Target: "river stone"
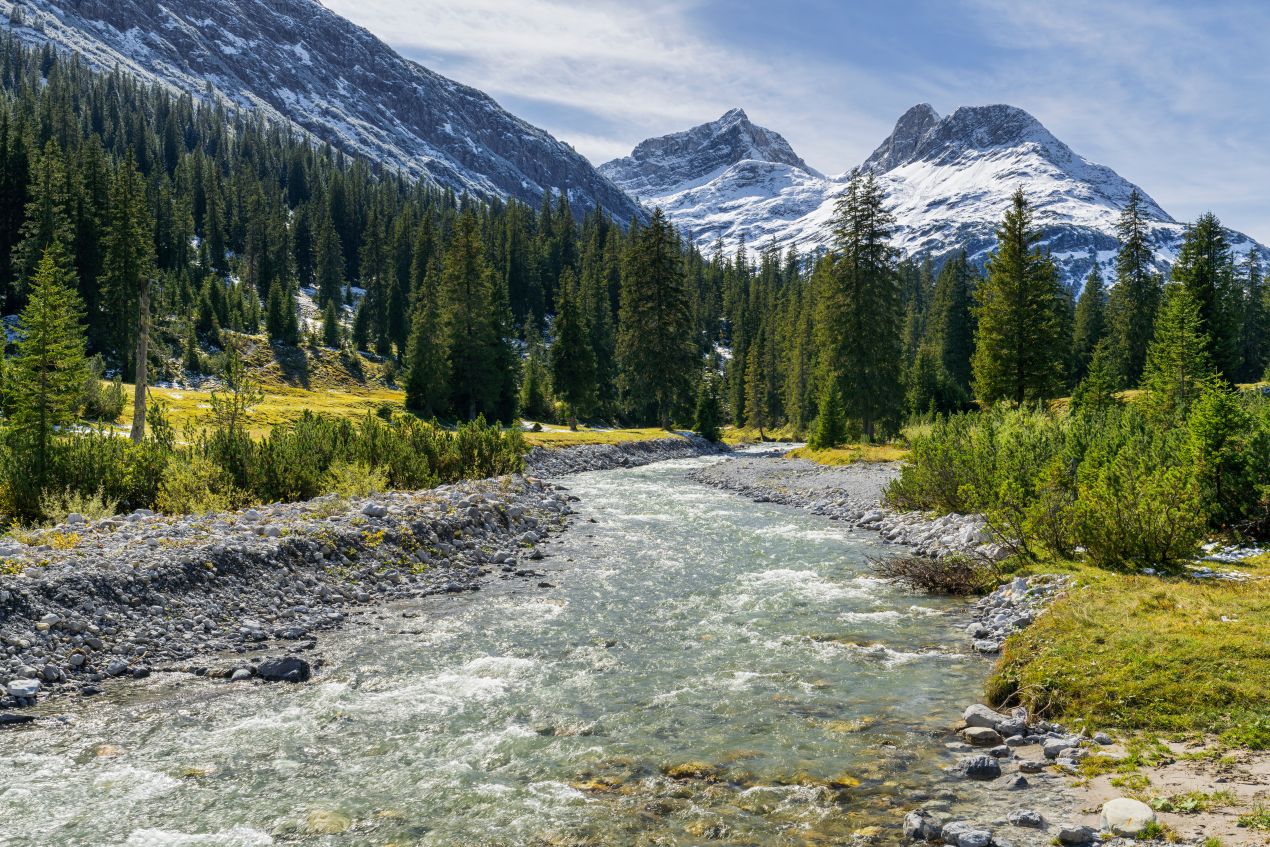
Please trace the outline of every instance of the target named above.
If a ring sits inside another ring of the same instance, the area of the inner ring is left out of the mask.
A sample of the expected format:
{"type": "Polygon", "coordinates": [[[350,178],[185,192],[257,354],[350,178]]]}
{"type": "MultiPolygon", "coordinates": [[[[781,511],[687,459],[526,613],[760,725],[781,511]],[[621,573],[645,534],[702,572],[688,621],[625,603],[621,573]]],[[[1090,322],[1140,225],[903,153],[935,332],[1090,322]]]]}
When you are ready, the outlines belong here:
{"type": "Polygon", "coordinates": [[[909,813],[905,818],[903,826],[905,837],[911,840],[924,841],[935,841],[939,839],[941,834],[941,826],[935,817],[925,810],[917,810],[909,813]]]}
{"type": "Polygon", "coordinates": [[[1030,787],[1029,781],[1023,776],[1019,774],[1015,774],[1007,779],[1005,786],[1008,790],[1021,790],[1030,787]]]}
{"type": "Polygon", "coordinates": [[[368,517],[377,518],[387,517],[388,511],[387,507],[381,504],[372,502],[367,502],[362,509],[362,514],[368,517]]]}
{"type": "Polygon", "coordinates": [[[1019,810],[1009,814],[1008,819],[1009,823],[1018,827],[1039,829],[1043,827],[1044,823],[1043,817],[1039,812],[1032,810],[1019,810]]]}
{"type": "Polygon", "coordinates": [[[1100,818],[1100,827],[1120,836],[1135,837],[1141,834],[1156,818],[1154,811],[1143,802],[1129,798],[1121,797],[1109,801],[1103,805],[1100,818]]]}
{"type": "Polygon", "coordinates": [[[963,731],[962,736],[972,745],[978,747],[994,747],[1001,744],[1003,740],[1001,735],[994,729],[988,727],[976,726],[972,726],[963,731]]]}
{"type": "Polygon", "coordinates": [[[957,768],[962,775],[970,779],[984,781],[996,779],[1001,775],[1001,768],[997,759],[984,755],[964,759],[958,764],[957,768]]]}
{"type": "Polygon", "coordinates": [[[31,698],[36,697],[41,687],[40,681],[35,679],[17,679],[9,682],[7,688],[9,696],[17,698],[31,698]]]}
{"type": "Polygon", "coordinates": [[[1035,774],[1043,772],[1047,763],[1033,760],[1021,759],[1018,763],[1020,772],[1027,774],[1035,774]]]}
{"type": "Polygon", "coordinates": [[[992,833],[968,821],[955,821],[947,824],[942,828],[941,836],[945,843],[957,847],[987,847],[992,841],[992,833]]]}
{"type": "Polygon", "coordinates": [[[968,707],[963,714],[963,720],[967,727],[982,727],[996,730],[999,724],[1004,721],[1005,717],[986,706],[981,704],[975,704],[968,707]]]}
{"type": "Polygon", "coordinates": [[[1097,833],[1092,827],[1079,825],[1067,825],[1060,828],[1057,837],[1060,843],[1077,847],[1091,843],[1096,839],[1097,833]]]}
{"type": "Polygon", "coordinates": [[[12,725],[29,723],[35,720],[34,716],[8,713],[0,713],[0,726],[7,725],[12,725]]]}
{"type": "Polygon", "coordinates": [[[261,662],[257,669],[257,675],[262,679],[268,681],[285,681],[295,683],[308,681],[311,676],[311,668],[308,662],[297,657],[289,656],[277,658],[267,659],[261,662]]]}

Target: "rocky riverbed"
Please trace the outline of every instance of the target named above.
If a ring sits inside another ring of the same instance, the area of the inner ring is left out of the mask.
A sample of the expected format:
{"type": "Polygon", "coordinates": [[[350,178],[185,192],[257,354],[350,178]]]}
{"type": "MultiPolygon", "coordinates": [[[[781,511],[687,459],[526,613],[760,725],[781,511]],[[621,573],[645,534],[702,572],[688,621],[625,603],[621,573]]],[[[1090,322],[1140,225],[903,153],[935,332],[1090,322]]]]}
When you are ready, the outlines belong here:
{"type": "Polygon", "coordinates": [[[537,479],[517,476],[351,500],[328,495],[305,503],[270,505],[233,513],[167,517],[143,511],[93,522],[74,516],[63,525],[39,533],[29,545],[8,544],[0,553],[5,573],[0,579],[0,708],[24,706],[53,691],[93,694],[111,677],[143,677],[159,671],[185,671],[244,679],[255,676],[296,681],[307,677],[317,632],[340,624],[352,608],[394,598],[476,590],[489,578],[534,578],[535,545],[562,528],[570,509],[568,495],[537,479]]]}
{"type": "Polygon", "coordinates": [[[729,449],[724,445],[706,440],[690,433],[683,433],[667,438],[606,444],[581,445],[562,449],[549,449],[535,446],[526,457],[526,467],[532,472],[543,477],[552,478],[583,472],[637,467],[661,461],[727,453],[729,449]]]}
{"type": "Polygon", "coordinates": [[[920,555],[938,558],[954,554],[971,555],[995,561],[1005,557],[1008,551],[993,542],[983,517],[976,515],[946,515],[933,520],[921,512],[898,512],[881,505],[885,489],[899,473],[897,463],[857,463],[846,466],[828,466],[801,459],[783,459],[777,452],[758,455],[746,455],[702,469],[694,477],[699,482],[738,493],[760,502],[773,502],[799,507],[834,520],[878,532],[887,542],[909,546],[920,555]]]}

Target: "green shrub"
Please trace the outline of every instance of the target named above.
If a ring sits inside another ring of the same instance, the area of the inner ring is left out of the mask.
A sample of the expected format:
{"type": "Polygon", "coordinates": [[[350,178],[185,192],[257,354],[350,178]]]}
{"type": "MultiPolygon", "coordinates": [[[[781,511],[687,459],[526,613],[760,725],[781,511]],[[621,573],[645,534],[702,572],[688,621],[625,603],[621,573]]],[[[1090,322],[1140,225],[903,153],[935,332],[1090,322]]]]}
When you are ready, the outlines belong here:
{"type": "Polygon", "coordinates": [[[1266,402],[1259,398],[1244,401],[1234,392],[1223,387],[1214,386],[1208,388],[1193,405],[1188,422],[1190,442],[1204,513],[1212,526],[1261,536],[1270,531],[1270,415],[1266,415],[1266,402]]]}
{"type": "Polygon", "coordinates": [[[229,474],[200,455],[182,458],[175,458],[167,464],[162,475],[155,498],[154,507],[165,514],[187,514],[225,511],[244,505],[248,500],[245,494],[236,488],[229,474]]]}
{"type": "Polygon", "coordinates": [[[327,493],[332,493],[347,497],[363,497],[386,490],[388,486],[387,470],[383,468],[375,468],[365,462],[359,461],[353,462],[338,460],[328,469],[323,486],[327,493]]]}
{"type": "Polygon", "coordinates": [[[1161,571],[1177,570],[1181,564],[1194,556],[1205,529],[1198,487],[1192,467],[1185,462],[1186,446],[1183,434],[1176,430],[1161,432],[1145,427],[1113,451],[1093,450],[1080,468],[1080,480],[1075,512],[1075,537],[1094,564],[1115,570],[1138,571],[1149,568],[1161,571]]]}

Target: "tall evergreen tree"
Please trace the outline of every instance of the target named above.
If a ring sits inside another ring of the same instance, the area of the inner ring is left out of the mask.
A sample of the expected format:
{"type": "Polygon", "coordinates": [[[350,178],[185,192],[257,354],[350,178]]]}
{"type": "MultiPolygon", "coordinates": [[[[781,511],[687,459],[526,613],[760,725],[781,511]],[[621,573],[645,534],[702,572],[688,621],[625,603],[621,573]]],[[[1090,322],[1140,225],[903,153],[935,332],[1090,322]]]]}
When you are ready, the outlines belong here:
{"type": "Polygon", "coordinates": [[[445,416],[449,413],[450,396],[448,347],[440,304],[440,270],[436,264],[430,264],[420,288],[416,291],[410,336],[407,346],[405,391],[407,408],[425,418],[445,416]]]}
{"type": "Polygon", "coordinates": [[[1076,379],[1083,379],[1089,368],[1095,349],[1106,333],[1106,307],[1107,295],[1097,263],[1095,262],[1088,276],[1076,306],[1073,335],[1073,356],[1076,379]]]}
{"type": "Polygon", "coordinates": [[[1260,380],[1270,360],[1270,290],[1266,287],[1259,260],[1259,251],[1254,247],[1249,249],[1242,268],[1242,289],[1241,368],[1238,376],[1240,382],[1254,382],[1260,380]]]}
{"type": "Polygon", "coordinates": [[[1116,225],[1121,245],[1115,260],[1116,283],[1109,293],[1107,312],[1107,333],[1119,366],[1122,385],[1136,386],[1141,378],[1161,296],[1161,280],[1152,267],[1153,258],[1145,219],[1142,212],[1142,197],[1135,187],[1116,225]]]}
{"type": "Polygon", "coordinates": [[[818,303],[816,338],[821,351],[821,380],[836,383],[847,417],[858,421],[869,441],[898,424],[904,395],[900,386],[902,309],[894,253],[890,241],[893,219],[884,207],[882,190],[871,173],[854,172],[846,191],[837,204],[834,221],[834,249],[831,269],[818,303]]]}
{"type": "Polygon", "coordinates": [[[589,412],[595,399],[596,389],[596,366],[588,330],[581,310],[578,284],[571,269],[566,268],[561,280],[556,300],[558,310],[553,328],[555,337],[551,350],[551,362],[554,393],[568,407],[570,428],[576,431],[578,416],[589,412]]]}
{"type": "Polygon", "coordinates": [[[1071,340],[1062,336],[1064,294],[1051,258],[1035,246],[1042,234],[1033,228],[1031,209],[1020,187],[1013,196],[1011,206],[997,231],[998,247],[987,262],[987,277],[978,289],[978,331],[973,365],[975,397],[985,406],[1004,400],[1018,405],[1055,396],[1062,387],[1065,361],[1071,340]]]}
{"type": "Polygon", "coordinates": [[[1241,323],[1238,313],[1240,302],[1234,280],[1234,265],[1225,232],[1217,218],[1210,213],[1204,213],[1192,226],[1188,227],[1172,271],[1173,280],[1185,286],[1198,305],[1205,332],[1209,340],[1208,350],[1213,364],[1226,379],[1233,381],[1239,369],[1241,323]]]}
{"type": "Polygon", "coordinates": [[[486,261],[475,212],[468,210],[460,214],[452,240],[445,254],[441,282],[441,298],[450,367],[450,383],[453,411],[468,419],[474,419],[481,413],[496,417],[501,380],[496,355],[500,340],[497,334],[492,273],[486,261]]]}
{"type": "Polygon", "coordinates": [[[110,215],[106,230],[102,283],[109,293],[117,326],[118,350],[127,365],[126,351],[133,345],[135,352],[132,370],[134,382],[134,411],[131,439],[140,444],[145,434],[147,375],[151,315],[150,294],[156,271],[156,260],[152,235],[154,224],[146,198],[143,181],[134,161],[129,156],[117,170],[110,197],[110,215]]]}
{"type": "Polygon", "coordinates": [[[11,438],[17,451],[30,457],[29,469],[35,495],[43,490],[51,459],[51,443],[56,430],[75,422],[88,372],[82,323],[82,305],[76,292],[77,282],[65,249],[56,240],[47,248],[32,277],[28,301],[19,318],[17,352],[8,374],[11,403],[11,438]]]}
{"type": "Polygon", "coordinates": [[[1148,405],[1158,418],[1171,422],[1181,421],[1194,401],[1213,380],[1214,374],[1209,348],[1210,342],[1200,303],[1186,285],[1174,282],[1166,287],[1153,338],[1149,348],[1142,383],[1148,405]]]}
{"type": "Polygon", "coordinates": [[[680,261],[678,236],[662,211],[657,208],[649,225],[632,234],[627,260],[622,270],[618,346],[621,389],[627,405],[637,422],[655,422],[667,429],[685,403],[698,367],[695,340],[691,336],[693,324],[689,294],[680,261]]]}

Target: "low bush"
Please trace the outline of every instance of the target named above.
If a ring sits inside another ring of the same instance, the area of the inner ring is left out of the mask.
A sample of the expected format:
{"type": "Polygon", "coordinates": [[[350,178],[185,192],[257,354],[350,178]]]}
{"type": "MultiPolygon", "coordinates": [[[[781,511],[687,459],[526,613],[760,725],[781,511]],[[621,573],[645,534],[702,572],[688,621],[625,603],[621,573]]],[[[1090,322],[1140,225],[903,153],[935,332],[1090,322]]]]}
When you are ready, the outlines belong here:
{"type": "Polygon", "coordinates": [[[992,564],[961,556],[950,556],[939,559],[916,556],[895,556],[880,558],[870,558],[869,563],[874,572],[883,579],[910,589],[936,594],[963,596],[987,594],[998,581],[1000,573],[992,564]]]}

